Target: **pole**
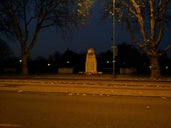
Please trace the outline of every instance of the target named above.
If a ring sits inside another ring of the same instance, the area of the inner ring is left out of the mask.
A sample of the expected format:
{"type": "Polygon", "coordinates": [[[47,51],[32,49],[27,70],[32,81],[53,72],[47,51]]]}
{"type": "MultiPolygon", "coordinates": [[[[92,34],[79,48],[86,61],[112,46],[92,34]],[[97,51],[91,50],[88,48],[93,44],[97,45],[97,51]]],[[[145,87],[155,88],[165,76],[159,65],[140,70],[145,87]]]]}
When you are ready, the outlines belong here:
{"type": "Polygon", "coordinates": [[[115,53],[116,48],[115,43],[116,37],[115,39],[116,34],[115,27],[115,0],[113,0],[113,14],[112,12],[113,22],[112,20],[113,24],[112,22],[113,28],[113,36],[112,34],[113,38],[112,36],[113,40],[112,39],[113,43],[112,41],[113,45],[112,43],[113,55],[113,62],[112,60],[113,64],[113,77],[115,78],[116,77],[115,68],[115,58],[116,54],[115,56],[116,51],[115,53]]]}

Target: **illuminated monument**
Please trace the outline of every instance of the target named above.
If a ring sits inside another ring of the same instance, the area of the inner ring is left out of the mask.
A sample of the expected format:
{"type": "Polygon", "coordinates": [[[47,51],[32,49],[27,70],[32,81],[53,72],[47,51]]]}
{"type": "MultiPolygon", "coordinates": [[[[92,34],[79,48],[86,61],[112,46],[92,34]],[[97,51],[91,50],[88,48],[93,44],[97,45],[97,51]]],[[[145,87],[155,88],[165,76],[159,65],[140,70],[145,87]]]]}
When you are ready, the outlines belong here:
{"type": "Polygon", "coordinates": [[[85,71],[86,74],[97,74],[97,64],[95,52],[93,48],[89,48],[87,54],[86,58],[85,71]]]}

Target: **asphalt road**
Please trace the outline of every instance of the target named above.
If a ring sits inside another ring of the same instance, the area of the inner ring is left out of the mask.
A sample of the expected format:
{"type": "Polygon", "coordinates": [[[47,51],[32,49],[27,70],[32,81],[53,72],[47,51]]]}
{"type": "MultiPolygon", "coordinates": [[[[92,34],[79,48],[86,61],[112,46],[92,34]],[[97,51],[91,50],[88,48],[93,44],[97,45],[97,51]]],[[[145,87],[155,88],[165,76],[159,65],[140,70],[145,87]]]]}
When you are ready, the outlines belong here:
{"type": "Polygon", "coordinates": [[[65,93],[52,93],[20,92],[0,91],[0,128],[13,128],[17,127],[22,128],[171,128],[171,98],[159,97],[146,97],[124,96],[109,96],[91,95],[75,94],[73,95],[65,93]]]}

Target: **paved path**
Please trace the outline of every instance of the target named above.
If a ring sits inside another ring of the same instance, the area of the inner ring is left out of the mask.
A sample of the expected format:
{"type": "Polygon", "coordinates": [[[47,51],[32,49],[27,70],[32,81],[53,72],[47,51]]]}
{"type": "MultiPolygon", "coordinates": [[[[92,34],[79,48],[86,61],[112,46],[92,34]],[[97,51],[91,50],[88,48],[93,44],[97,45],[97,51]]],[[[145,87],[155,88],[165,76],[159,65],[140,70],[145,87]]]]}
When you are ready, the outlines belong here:
{"type": "Polygon", "coordinates": [[[10,78],[4,77],[0,79],[0,90],[3,91],[15,91],[20,92],[24,91],[41,92],[58,92],[67,93],[71,95],[76,94],[80,94],[85,95],[89,94],[106,95],[119,95],[140,96],[156,96],[167,97],[171,97],[171,81],[169,80],[151,81],[147,79],[141,78],[120,78],[114,79],[109,76],[101,77],[103,76],[84,76],[71,75],[65,76],[39,76],[23,77],[13,78],[15,77],[10,78]]]}

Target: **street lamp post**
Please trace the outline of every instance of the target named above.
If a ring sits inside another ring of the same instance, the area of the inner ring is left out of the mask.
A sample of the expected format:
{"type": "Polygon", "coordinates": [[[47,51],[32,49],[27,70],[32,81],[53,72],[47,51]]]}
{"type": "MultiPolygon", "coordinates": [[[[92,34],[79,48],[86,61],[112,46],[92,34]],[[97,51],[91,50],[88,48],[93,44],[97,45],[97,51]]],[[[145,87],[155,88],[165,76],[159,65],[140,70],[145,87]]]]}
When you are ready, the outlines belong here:
{"type": "Polygon", "coordinates": [[[113,35],[112,39],[112,43],[113,55],[113,61],[112,59],[113,65],[113,77],[115,78],[116,77],[115,68],[115,62],[116,64],[115,58],[117,50],[116,44],[115,40],[116,42],[116,38],[115,35],[116,37],[116,32],[115,27],[116,29],[115,22],[115,0],[113,0],[113,6],[112,19],[113,17],[112,22],[113,28],[113,32],[112,37],[113,35]]]}
{"type": "Polygon", "coordinates": [[[112,45],[113,53],[113,58],[112,63],[113,61],[113,77],[115,78],[116,77],[115,66],[116,60],[115,60],[117,49],[116,45],[112,45]]]}

